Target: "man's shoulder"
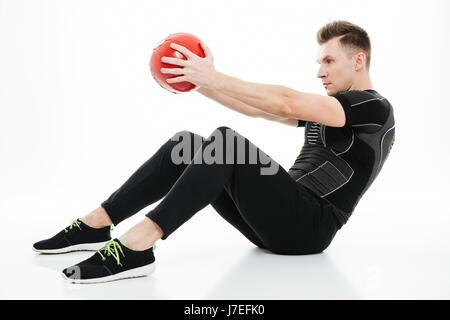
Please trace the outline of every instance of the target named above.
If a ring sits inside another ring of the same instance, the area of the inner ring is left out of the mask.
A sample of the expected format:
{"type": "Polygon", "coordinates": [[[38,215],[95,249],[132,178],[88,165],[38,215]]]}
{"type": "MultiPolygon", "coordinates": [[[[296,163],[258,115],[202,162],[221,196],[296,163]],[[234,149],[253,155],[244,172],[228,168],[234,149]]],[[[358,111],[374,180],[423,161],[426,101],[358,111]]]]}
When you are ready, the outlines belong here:
{"type": "Polygon", "coordinates": [[[337,98],[344,97],[347,101],[350,106],[355,106],[362,105],[366,103],[386,100],[387,99],[375,90],[369,89],[371,90],[354,90],[342,91],[332,95],[337,98]]]}
{"type": "Polygon", "coordinates": [[[393,110],[388,100],[377,91],[372,89],[367,90],[353,90],[338,92],[335,96],[340,102],[344,110],[346,117],[346,125],[359,127],[365,124],[377,124],[381,127],[387,121],[393,110]]]}

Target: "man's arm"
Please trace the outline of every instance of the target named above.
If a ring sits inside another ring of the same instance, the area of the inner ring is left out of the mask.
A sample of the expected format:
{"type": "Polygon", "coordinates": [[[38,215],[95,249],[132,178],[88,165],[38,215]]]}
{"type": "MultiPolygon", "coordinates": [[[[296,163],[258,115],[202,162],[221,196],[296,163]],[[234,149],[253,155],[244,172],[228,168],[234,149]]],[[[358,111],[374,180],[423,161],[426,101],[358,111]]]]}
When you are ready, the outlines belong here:
{"type": "Polygon", "coordinates": [[[219,92],[236,99],[265,112],[279,116],[285,119],[295,119],[298,124],[298,119],[314,122],[318,122],[329,126],[342,127],[345,123],[345,115],[342,107],[339,101],[335,97],[300,92],[281,85],[271,85],[248,82],[224,74],[216,71],[212,88],[219,92]]]}
{"type": "Polygon", "coordinates": [[[200,87],[197,92],[237,112],[241,113],[250,117],[263,118],[267,120],[279,122],[284,124],[293,126],[297,126],[299,120],[293,119],[285,118],[271,114],[257,108],[251,106],[243,102],[219,92],[216,90],[200,87]]]}
{"type": "Polygon", "coordinates": [[[285,115],[290,110],[287,104],[287,99],[285,87],[279,85],[263,84],[248,82],[216,71],[211,88],[230,97],[234,98],[240,101],[265,112],[271,114],[284,118],[291,118],[285,115]]]}
{"type": "Polygon", "coordinates": [[[338,99],[332,96],[326,96],[317,94],[300,92],[286,87],[288,100],[287,104],[290,110],[286,113],[289,117],[298,118],[308,121],[321,123],[333,127],[343,127],[346,123],[346,116],[343,107],[338,99]]]}

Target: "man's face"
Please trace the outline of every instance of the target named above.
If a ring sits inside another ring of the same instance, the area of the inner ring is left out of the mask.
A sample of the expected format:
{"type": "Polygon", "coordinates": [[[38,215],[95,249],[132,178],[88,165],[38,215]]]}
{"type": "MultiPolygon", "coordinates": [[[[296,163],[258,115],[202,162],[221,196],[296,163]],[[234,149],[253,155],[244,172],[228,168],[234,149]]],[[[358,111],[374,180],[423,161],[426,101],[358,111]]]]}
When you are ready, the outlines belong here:
{"type": "Polygon", "coordinates": [[[328,41],[320,46],[318,51],[317,60],[320,66],[317,76],[321,79],[328,96],[329,96],[342,91],[348,91],[353,83],[356,73],[354,70],[354,63],[353,58],[347,49],[343,48],[339,43],[339,38],[337,37],[328,41]]]}

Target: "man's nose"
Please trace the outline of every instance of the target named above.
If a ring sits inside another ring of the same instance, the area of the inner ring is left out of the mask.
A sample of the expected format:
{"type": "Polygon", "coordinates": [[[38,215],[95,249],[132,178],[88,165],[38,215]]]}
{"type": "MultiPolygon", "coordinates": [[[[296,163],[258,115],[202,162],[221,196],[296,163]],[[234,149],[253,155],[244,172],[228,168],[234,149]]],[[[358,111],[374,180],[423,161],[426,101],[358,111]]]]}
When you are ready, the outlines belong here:
{"type": "Polygon", "coordinates": [[[320,78],[322,78],[326,76],[326,73],[323,67],[321,66],[318,71],[317,77],[320,78]]]}

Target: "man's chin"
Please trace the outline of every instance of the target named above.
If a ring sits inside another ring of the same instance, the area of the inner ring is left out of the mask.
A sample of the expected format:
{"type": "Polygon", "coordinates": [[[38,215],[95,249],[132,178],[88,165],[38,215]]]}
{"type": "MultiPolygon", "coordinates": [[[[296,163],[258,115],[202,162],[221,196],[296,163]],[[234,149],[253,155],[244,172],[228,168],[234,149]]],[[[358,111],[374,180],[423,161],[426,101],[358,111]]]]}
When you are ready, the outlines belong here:
{"type": "Polygon", "coordinates": [[[325,89],[328,96],[334,95],[335,94],[334,90],[329,89],[325,89]]]}

